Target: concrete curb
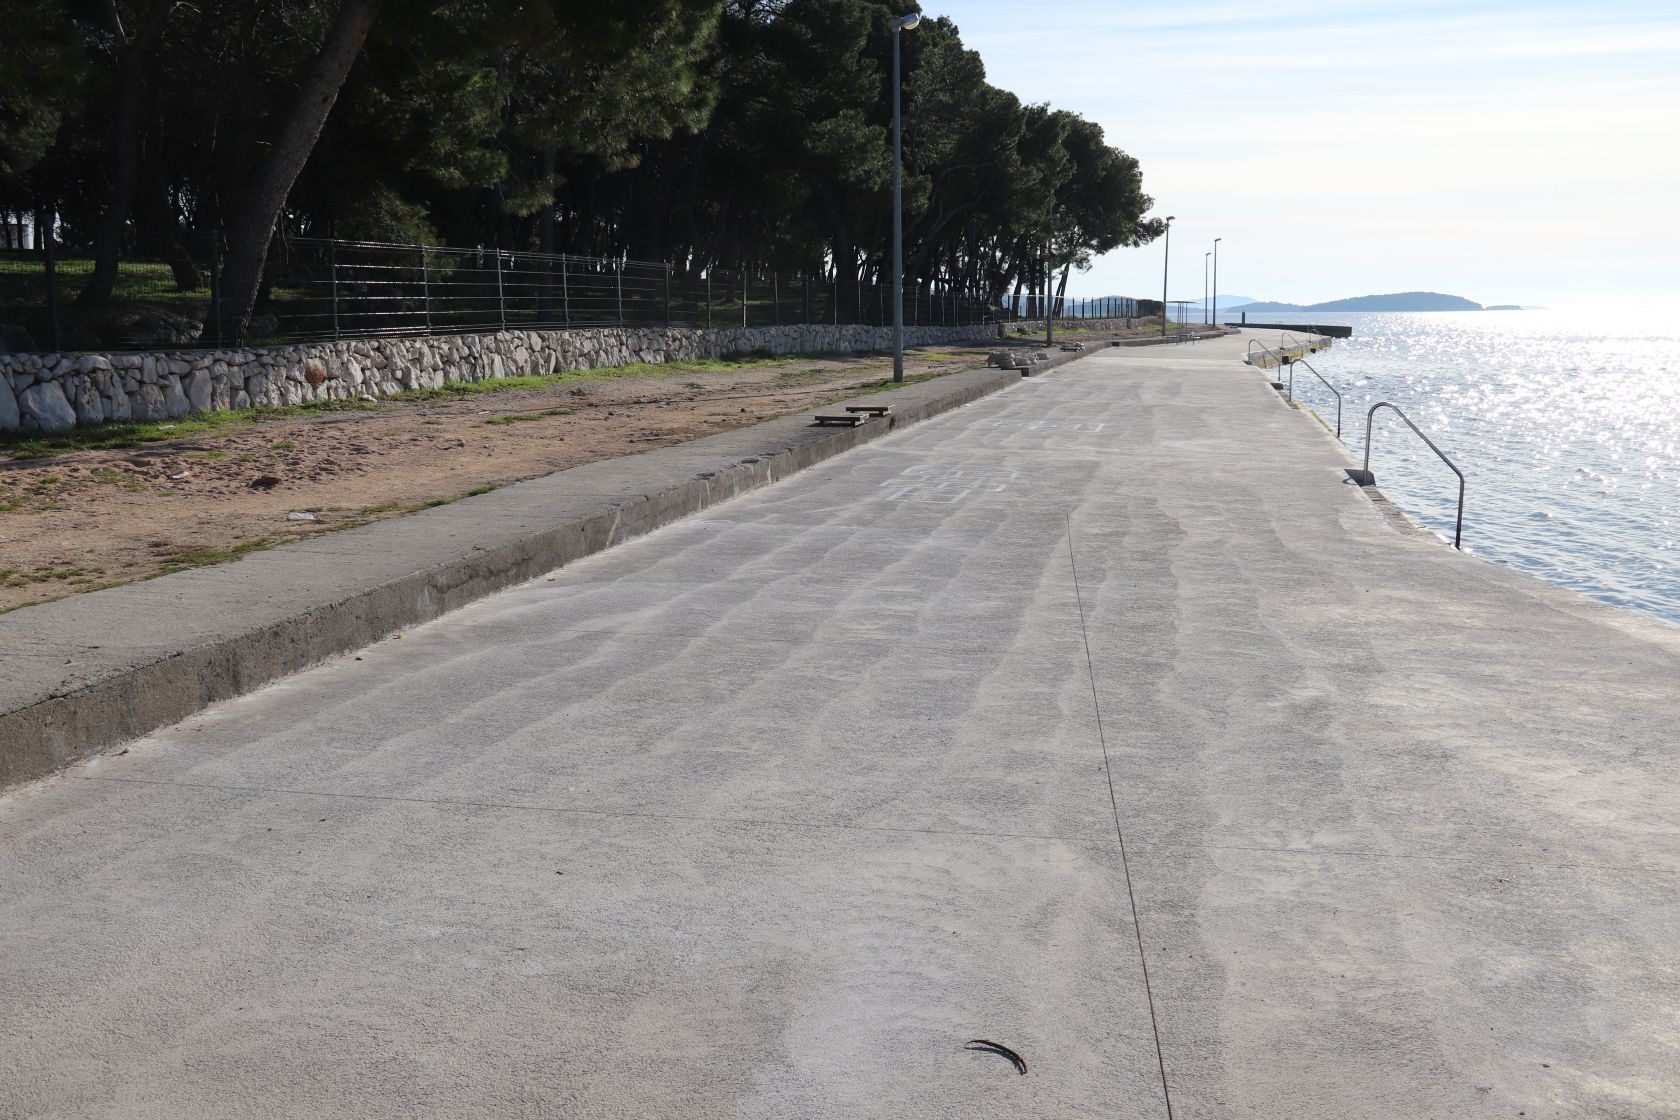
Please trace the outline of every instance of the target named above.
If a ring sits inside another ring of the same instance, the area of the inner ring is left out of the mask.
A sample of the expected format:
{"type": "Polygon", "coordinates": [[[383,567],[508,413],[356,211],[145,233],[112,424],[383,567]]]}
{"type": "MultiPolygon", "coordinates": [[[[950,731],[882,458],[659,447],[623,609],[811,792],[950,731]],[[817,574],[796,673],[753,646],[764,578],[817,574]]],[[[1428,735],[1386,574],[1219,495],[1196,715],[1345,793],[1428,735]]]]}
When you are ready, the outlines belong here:
{"type": "MultiPolygon", "coordinates": [[[[1121,339],[1093,342],[1086,349],[1078,351],[1052,350],[1049,359],[1021,366],[1001,367],[1001,372],[1015,373],[1022,377],[1030,377],[1112,347],[1131,347],[1169,344],[1179,342],[1177,338],[1169,336],[1162,338],[1143,338],[1121,339]]],[[[1193,340],[1218,338],[1227,331],[1193,334],[1193,340]]],[[[1059,348],[1064,343],[1053,343],[1048,347],[1012,347],[1018,349],[1036,350],[1059,348]]]]}
{"type": "Polygon", "coordinates": [[[90,754],[184,719],[210,704],[245,693],[327,658],[365,645],[774,481],[887,434],[1019,383],[1015,370],[973,370],[869,396],[870,403],[891,404],[894,415],[850,429],[815,428],[808,412],[662,449],[585,465],[410,515],[257,553],[230,564],[198,569],[18,610],[0,617],[0,789],[43,776],[90,754]]]}

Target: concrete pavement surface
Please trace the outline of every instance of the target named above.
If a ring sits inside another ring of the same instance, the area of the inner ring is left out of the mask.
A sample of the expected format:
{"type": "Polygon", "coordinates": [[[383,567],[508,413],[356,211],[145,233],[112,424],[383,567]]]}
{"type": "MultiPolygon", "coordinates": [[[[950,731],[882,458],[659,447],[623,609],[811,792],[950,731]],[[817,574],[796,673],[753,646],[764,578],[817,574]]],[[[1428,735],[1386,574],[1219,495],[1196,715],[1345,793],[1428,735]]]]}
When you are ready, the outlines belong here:
{"type": "Polygon", "coordinates": [[[1097,354],[237,700],[0,799],[0,1115],[26,1117],[969,1117],[1384,1118],[1680,1116],[1676,727],[1680,631],[1514,574],[1400,527],[1344,476],[1348,453],[1240,361],[1243,339],[1097,354]],[[1029,1072],[963,1043],[979,1037],[1018,1050],[1029,1072]]]}
{"type": "Polygon", "coordinates": [[[790,415],[665,448],[589,463],[427,510],[254,553],[237,562],[190,570],[11,611],[0,617],[0,789],[49,773],[104,747],[143,735],[340,653],[350,651],[780,478],[893,431],[1017,383],[1013,371],[971,370],[871,395],[869,403],[890,405],[893,415],[850,429],[816,427],[811,413],[790,415]]]}

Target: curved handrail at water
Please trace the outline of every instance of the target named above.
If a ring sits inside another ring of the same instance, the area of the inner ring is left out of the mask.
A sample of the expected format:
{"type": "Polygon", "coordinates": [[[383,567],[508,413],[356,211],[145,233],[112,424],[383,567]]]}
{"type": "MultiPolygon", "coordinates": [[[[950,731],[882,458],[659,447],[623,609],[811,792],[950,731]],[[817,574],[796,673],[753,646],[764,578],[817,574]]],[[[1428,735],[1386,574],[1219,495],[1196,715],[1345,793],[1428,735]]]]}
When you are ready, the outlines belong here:
{"type": "Polygon", "coordinates": [[[1341,393],[1308,362],[1304,359],[1297,359],[1289,364],[1288,399],[1293,404],[1293,379],[1294,365],[1299,364],[1304,366],[1336,397],[1337,407],[1336,427],[1335,432],[1337,439],[1341,439],[1343,397],[1341,393]]]}
{"type": "Polygon", "coordinates": [[[1270,359],[1273,365],[1281,365],[1284,359],[1280,353],[1272,349],[1257,339],[1250,339],[1248,343],[1247,355],[1244,360],[1252,366],[1259,368],[1269,368],[1260,363],[1256,363],[1254,359],[1254,347],[1259,347],[1264,357],[1270,359]]]}
{"type": "Polygon", "coordinates": [[[1459,478],[1458,504],[1454,543],[1455,549],[1461,549],[1465,486],[1465,478],[1462,472],[1398,406],[1388,401],[1380,401],[1368,411],[1365,439],[1364,472],[1366,478],[1374,478],[1370,471],[1370,461],[1372,445],[1372,426],[1374,414],[1380,409],[1387,407],[1401,418],[1424,442],[1459,478]]]}

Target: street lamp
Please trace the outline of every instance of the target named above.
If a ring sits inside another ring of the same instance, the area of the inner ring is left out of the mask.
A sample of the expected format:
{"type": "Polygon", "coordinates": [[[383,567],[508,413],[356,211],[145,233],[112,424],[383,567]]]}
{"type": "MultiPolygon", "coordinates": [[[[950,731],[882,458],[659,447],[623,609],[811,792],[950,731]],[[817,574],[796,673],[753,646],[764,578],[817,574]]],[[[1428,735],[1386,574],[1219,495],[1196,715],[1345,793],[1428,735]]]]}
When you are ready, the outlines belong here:
{"type": "Polygon", "coordinates": [[[1053,266],[1050,255],[1050,244],[1048,239],[1045,244],[1044,273],[1045,283],[1043,309],[1046,320],[1046,347],[1054,344],[1053,325],[1054,304],[1051,296],[1053,273],[1053,266]]]}
{"type": "Polygon", "coordinates": [[[1168,216],[1165,220],[1165,231],[1163,269],[1163,284],[1161,336],[1165,338],[1167,331],[1167,279],[1170,256],[1170,224],[1175,220],[1175,216],[1168,216]]]}
{"type": "Polygon", "coordinates": [[[1222,238],[1215,238],[1213,244],[1213,281],[1212,285],[1213,327],[1218,328],[1217,313],[1217,282],[1218,246],[1222,238]]]}
{"type": "Polygon", "coordinates": [[[921,14],[915,12],[893,19],[888,26],[892,33],[893,55],[893,276],[894,298],[894,347],[893,380],[901,383],[904,379],[904,336],[902,280],[903,276],[902,170],[901,147],[900,64],[900,31],[916,29],[922,19],[921,14]]]}
{"type": "Polygon", "coordinates": [[[1208,312],[1209,308],[1208,297],[1208,275],[1209,261],[1212,255],[1211,251],[1204,254],[1204,298],[1202,305],[1204,325],[1208,322],[1208,312]]]}

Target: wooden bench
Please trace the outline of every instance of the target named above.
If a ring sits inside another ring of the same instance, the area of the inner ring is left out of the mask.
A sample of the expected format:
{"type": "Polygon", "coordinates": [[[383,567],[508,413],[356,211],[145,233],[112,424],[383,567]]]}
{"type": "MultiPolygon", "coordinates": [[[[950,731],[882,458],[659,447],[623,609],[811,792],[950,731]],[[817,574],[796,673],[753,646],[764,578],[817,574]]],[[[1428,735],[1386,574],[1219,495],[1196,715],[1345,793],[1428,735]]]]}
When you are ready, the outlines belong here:
{"type": "Polygon", "coordinates": [[[848,412],[837,414],[817,414],[814,418],[814,423],[819,426],[836,426],[855,427],[863,423],[867,417],[855,413],[848,412]]]}
{"type": "Polygon", "coordinates": [[[867,404],[863,405],[851,405],[845,406],[847,412],[858,414],[865,414],[875,417],[883,417],[891,413],[891,407],[886,405],[876,405],[867,404]]]}

